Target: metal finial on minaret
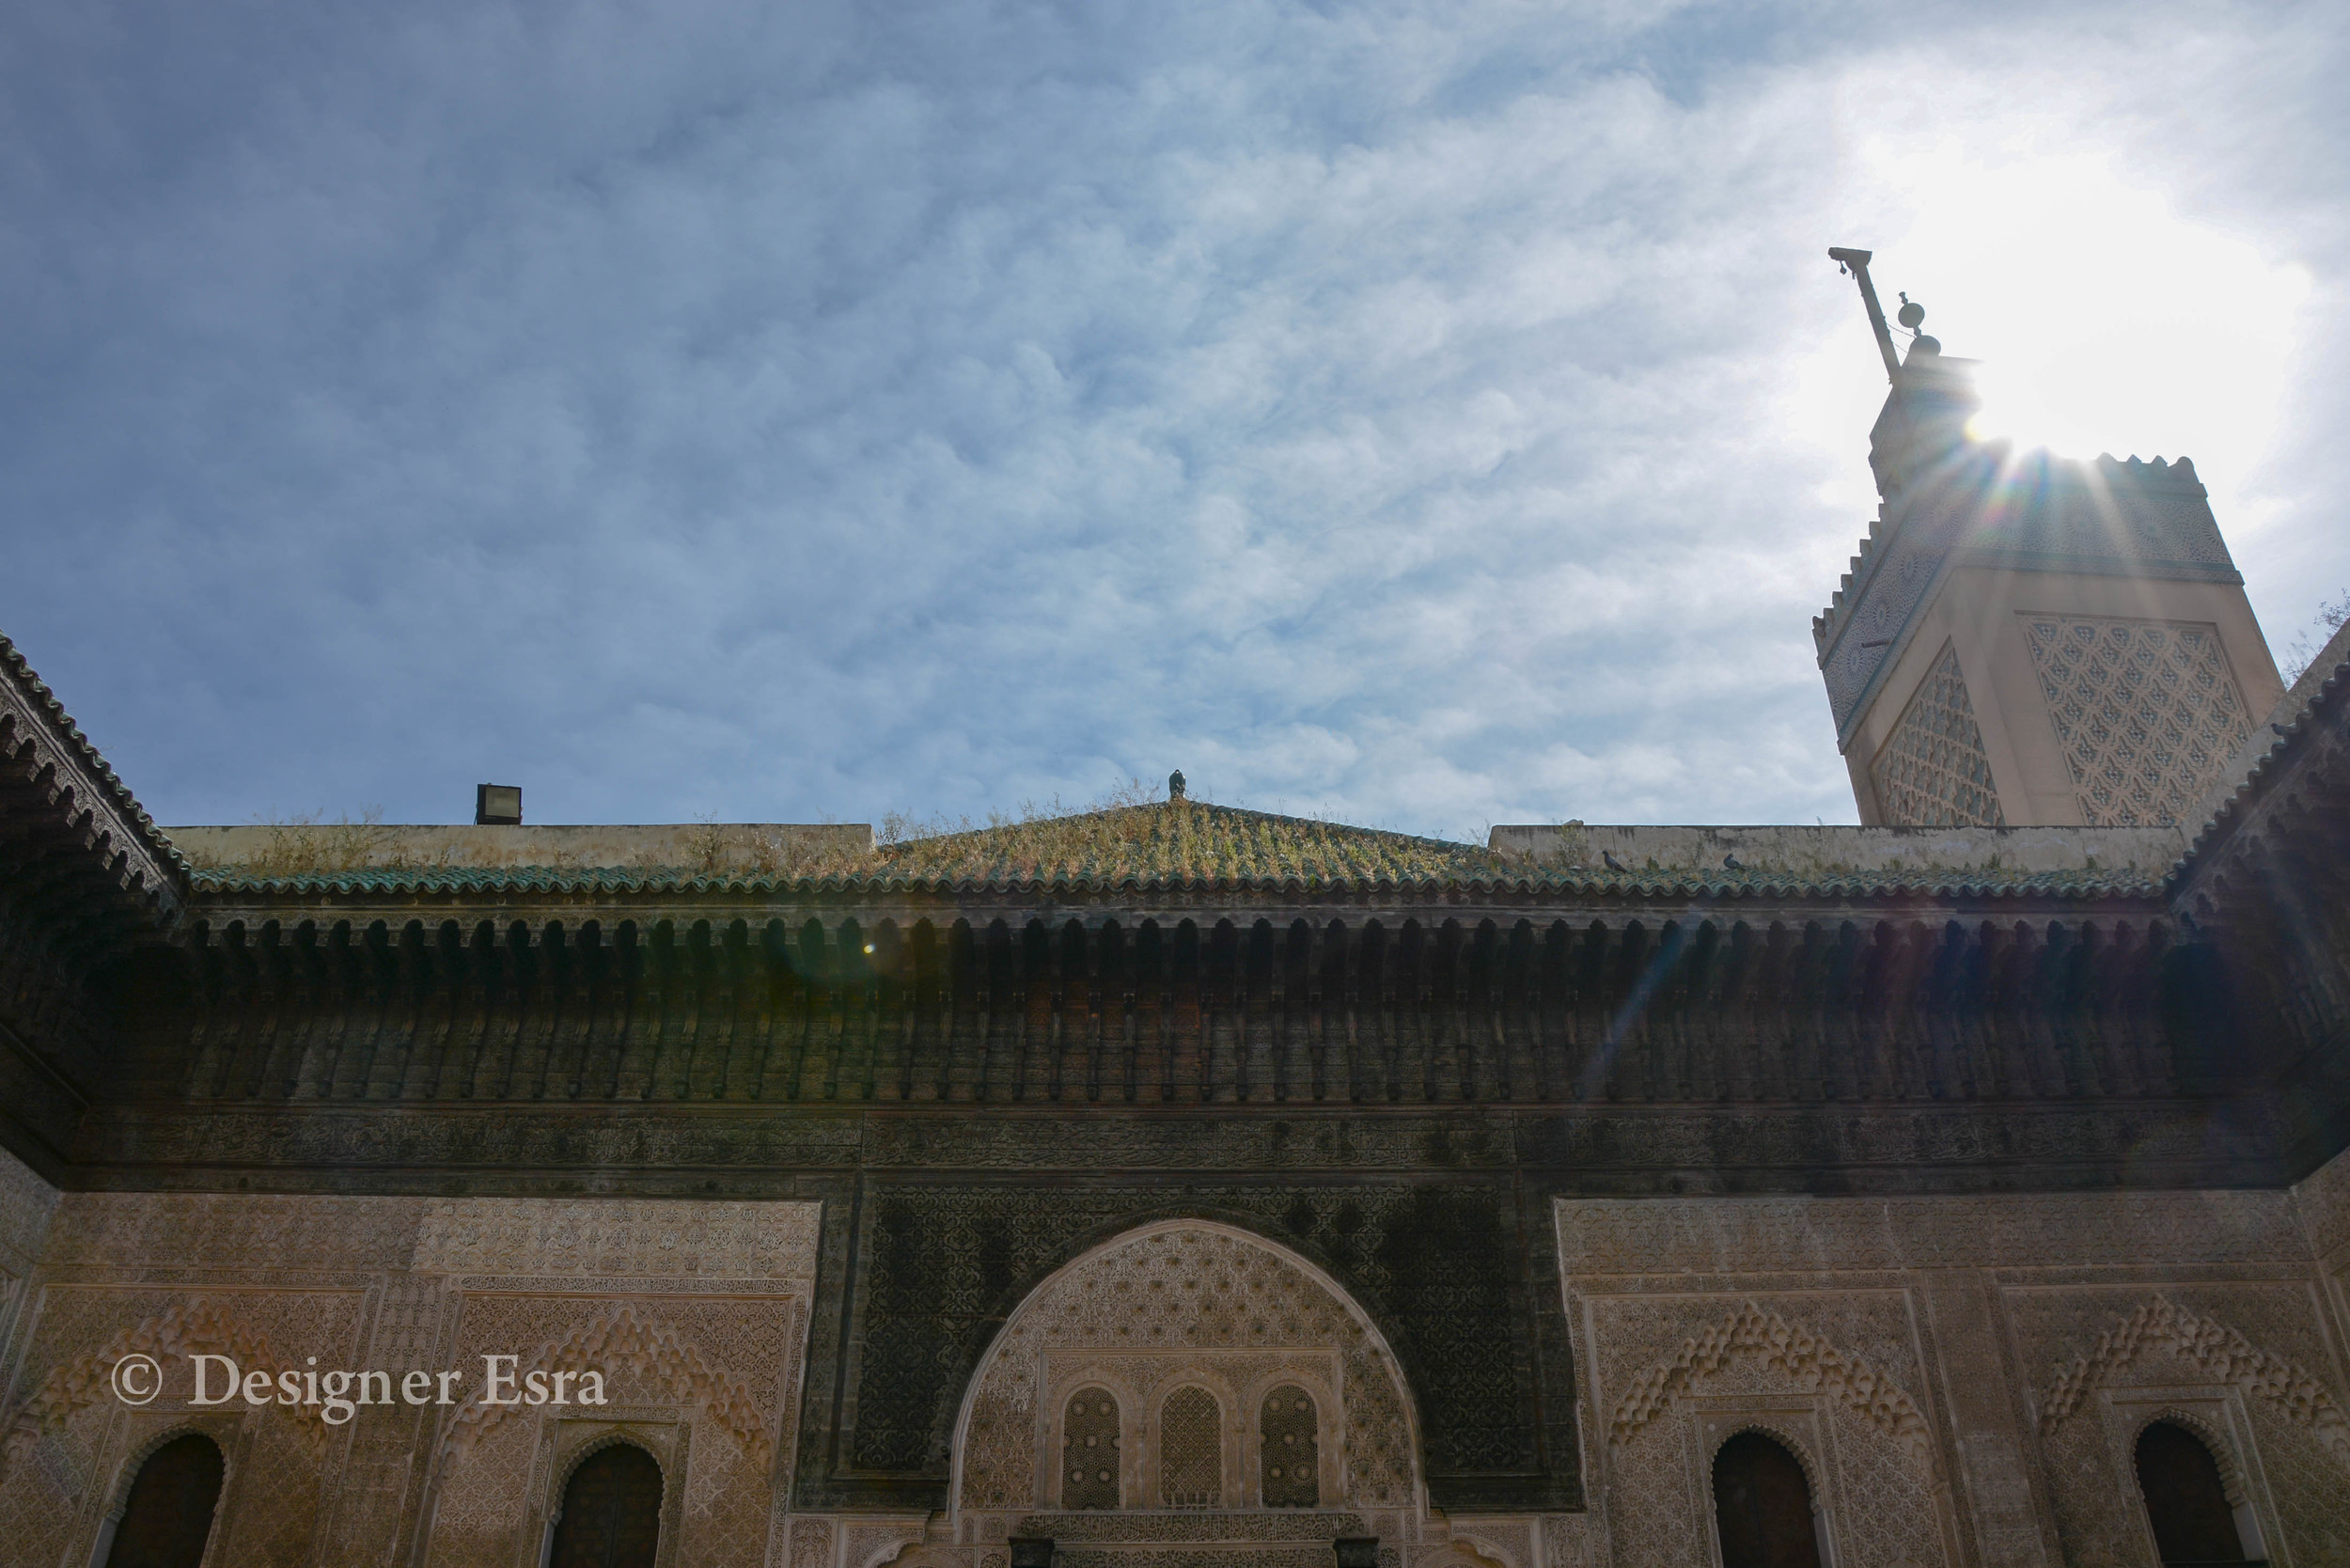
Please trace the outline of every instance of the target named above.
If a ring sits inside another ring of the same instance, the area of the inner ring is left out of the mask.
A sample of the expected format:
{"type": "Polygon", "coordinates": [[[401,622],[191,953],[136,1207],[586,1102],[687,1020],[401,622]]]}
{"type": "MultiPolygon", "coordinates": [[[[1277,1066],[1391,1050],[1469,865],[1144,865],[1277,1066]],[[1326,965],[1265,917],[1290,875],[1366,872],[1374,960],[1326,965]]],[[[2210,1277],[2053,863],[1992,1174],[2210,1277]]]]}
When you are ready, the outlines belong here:
{"type": "Polygon", "coordinates": [[[1186,780],[1180,769],[1170,773],[1167,785],[1169,801],[1185,799],[1186,780]]]}
{"type": "MultiPolygon", "coordinates": [[[[1882,310],[1868,270],[1873,252],[1844,247],[1830,247],[1828,258],[1839,262],[1840,268],[1856,279],[1870,323],[1881,353],[1889,380],[1898,383],[1900,364],[1892,340],[1891,334],[1882,310]]],[[[1922,306],[1904,306],[1904,310],[1915,308],[1922,321],[1922,306]]]]}
{"type": "Polygon", "coordinates": [[[1926,313],[1922,305],[1910,300],[1905,291],[1902,291],[1899,296],[1903,302],[1896,318],[1901,326],[1912,334],[1912,356],[1938,354],[1942,349],[1938,339],[1919,331],[1926,313]]]}

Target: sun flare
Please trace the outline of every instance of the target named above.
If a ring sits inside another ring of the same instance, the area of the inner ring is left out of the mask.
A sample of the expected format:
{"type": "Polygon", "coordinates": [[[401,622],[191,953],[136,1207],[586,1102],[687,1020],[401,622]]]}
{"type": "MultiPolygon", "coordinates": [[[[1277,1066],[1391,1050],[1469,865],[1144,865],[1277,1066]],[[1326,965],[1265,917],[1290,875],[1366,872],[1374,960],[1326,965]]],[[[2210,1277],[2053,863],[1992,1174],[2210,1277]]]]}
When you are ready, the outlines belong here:
{"type": "Polygon", "coordinates": [[[1992,165],[1940,145],[1923,151],[1872,150],[1873,171],[1916,216],[1905,233],[1883,244],[1877,270],[1880,288],[1921,301],[1947,353],[1979,361],[1983,405],[1973,432],[2069,455],[2191,455],[2202,470],[2242,477],[2264,455],[2277,423],[2311,274],[2296,262],[2265,255],[2243,240],[2181,217],[2161,196],[2129,186],[2101,157],[2020,157],[1992,165]]]}

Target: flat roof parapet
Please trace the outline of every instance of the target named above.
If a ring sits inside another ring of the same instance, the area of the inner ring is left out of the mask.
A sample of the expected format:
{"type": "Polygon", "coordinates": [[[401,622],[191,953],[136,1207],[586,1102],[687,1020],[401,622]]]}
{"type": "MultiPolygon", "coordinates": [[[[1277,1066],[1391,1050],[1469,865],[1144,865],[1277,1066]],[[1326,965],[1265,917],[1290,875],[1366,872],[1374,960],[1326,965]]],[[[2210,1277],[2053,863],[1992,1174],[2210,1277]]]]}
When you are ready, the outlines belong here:
{"type": "Polygon", "coordinates": [[[1947,827],[1609,825],[1565,823],[1493,826],[1487,847],[1496,854],[1545,866],[1603,868],[1608,855],[1627,870],[1711,871],[1733,856],[1742,870],[1811,881],[1872,870],[2030,873],[2075,870],[2136,871],[2158,880],[2186,850],[2186,835],[2176,826],[2109,828],[2039,826],[1999,828],[1947,827]]]}
{"type": "Polygon", "coordinates": [[[687,869],[714,873],[803,875],[860,870],[872,854],[875,835],[869,823],[704,823],[622,825],[419,825],[345,822],[172,827],[162,830],[193,867],[273,874],[448,868],[687,869]]]}

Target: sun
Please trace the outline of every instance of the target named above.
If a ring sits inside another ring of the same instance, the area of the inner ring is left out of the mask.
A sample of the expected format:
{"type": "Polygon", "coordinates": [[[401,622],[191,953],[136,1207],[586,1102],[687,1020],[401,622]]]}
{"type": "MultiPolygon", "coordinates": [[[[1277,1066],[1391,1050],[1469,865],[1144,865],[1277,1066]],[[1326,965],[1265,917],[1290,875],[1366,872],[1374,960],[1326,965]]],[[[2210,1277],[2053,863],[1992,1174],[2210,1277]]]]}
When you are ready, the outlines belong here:
{"type": "Polygon", "coordinates": [[[2101,157],[2057,155],[1981,163],[1948,146],[1876,158],[1877,171],[1914,214],[1905,235],[1879,248],[1878,284],[1927,304],[1927,326],[1950,354],[1976,360],[1983,407],[1973,431],[2069,455],[2191,455],[2205,473],[2247,474],[2268,451],[2291,374],[2301,308],[2311,289],[2309,271],[2228,233],[2181,217],[2162,196],[2127,185],[2101,157]]]}

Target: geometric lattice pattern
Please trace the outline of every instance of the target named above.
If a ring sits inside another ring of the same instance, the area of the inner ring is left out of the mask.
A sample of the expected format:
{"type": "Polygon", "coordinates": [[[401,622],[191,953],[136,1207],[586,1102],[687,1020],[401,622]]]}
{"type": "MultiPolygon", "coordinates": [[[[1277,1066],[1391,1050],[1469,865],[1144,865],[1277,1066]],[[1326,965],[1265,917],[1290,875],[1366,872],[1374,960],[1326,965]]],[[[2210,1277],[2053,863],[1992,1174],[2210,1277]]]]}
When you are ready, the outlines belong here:
{"type": "Polygon", "coordinates": [[[1319,1505],[1317,1421],[1314,1403],[1306,1389],[1286,1384],[1272,1390],[1262,1405],[1261,1423],[1263,1505],[1270,1508],[1313,1508],[1319,1505]]]}
{"type": "Polygon", "coordinates": [[[2227,666],[2217,631],[2210,624],[2076,617],[2021,617],[2041,687],[2069,766],[2084,823],[2100,826],[2148,825],[2183,821],[2249,730],[2250,715],[2227,666]]]}
{"type": "Polygon", "coordinates": [[[1172,1392],[1163,1404],[1160,1425],[1162,1505],[1170,1508],[1217,1508],[1221,1498],[1220,1412],[1213,1395],[1197,1386],[1186,1386],[1172,1392]]]}
{"type": "Polygon", "coordinates": [[[1066,1510],[1115,1509],[1120,1506],[1118,1403],[1104,1389],[1090,1388],[1080,1390],[1070,1399],[1065,1414],[1061,1507],[1066,1510]]]}
{"type": "Polygon", "coordinates": [[[1885,823],[1898,826],[2006,825],[1968,694],[1952,647],[1946,645],[1871,766],[1871,776],[1885,823]]]}
{"type": "MultiPolygon", "coordinates": [[[[1152,1511],[1184,1500],[1192,1507],[1257,1507],[1263,1468],[1239,1429],[1218,1424],[1246,1410],[1261,1435],[1267,1390],[1279,1389],[1302,1424],[1301,1450],[1324,1412],[1344,1435],[1344,1458],[1312,1507],[1409,1508],[1419,1491],[1405,1382],[1391,1356],[1346,1299],[1271,1244],[1201,1221],[1162,1221],[1143,1226],[1087,1255],[1042,1286],[1010,1318],[979,1370],[955,1440],[962,1506],[1011,1521],[1036,1507],[1069,1506],[1071,1403],[1115,1403],[1144,1448],[1121,1453],[1133,1483],[1121,1488],[1123,1508],[1152,1511]],[[1237,1440],[1254,1475],[1227,1469],[1237,1440]],[[1168,1396],[1193,1388],[1171,1411],[1168,1396]],[[1300,1389],[1311,1408],[1295,1411],[1300,1389]]],[[[1277,1430],[1270,1446],[1287,1451],[1277,1430]]]]}

